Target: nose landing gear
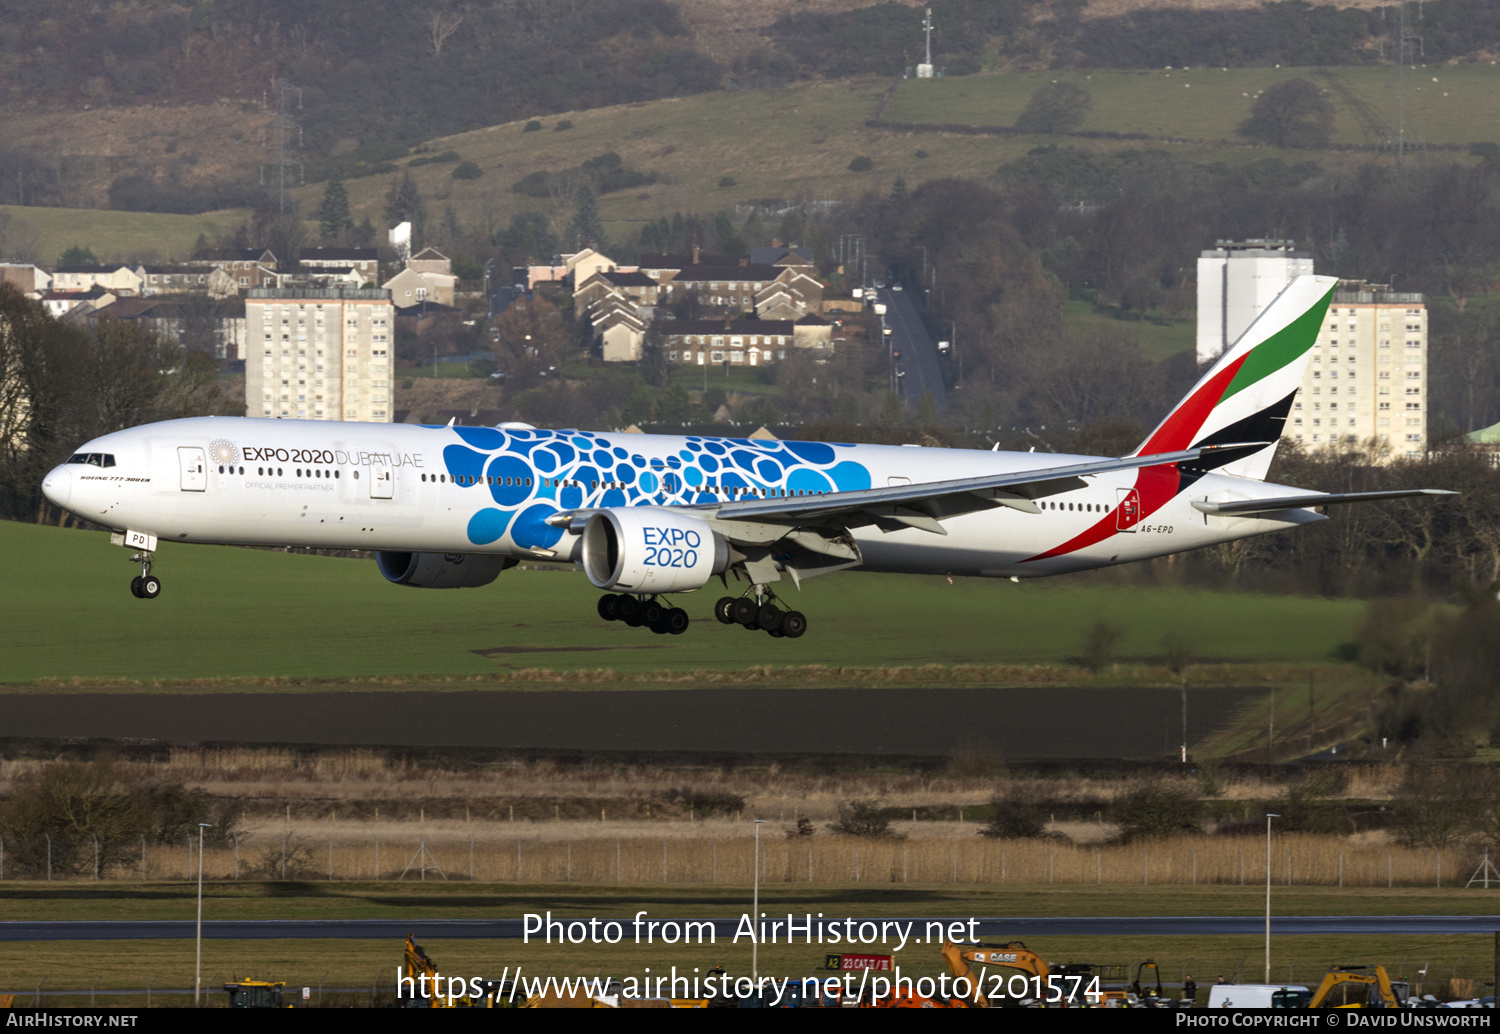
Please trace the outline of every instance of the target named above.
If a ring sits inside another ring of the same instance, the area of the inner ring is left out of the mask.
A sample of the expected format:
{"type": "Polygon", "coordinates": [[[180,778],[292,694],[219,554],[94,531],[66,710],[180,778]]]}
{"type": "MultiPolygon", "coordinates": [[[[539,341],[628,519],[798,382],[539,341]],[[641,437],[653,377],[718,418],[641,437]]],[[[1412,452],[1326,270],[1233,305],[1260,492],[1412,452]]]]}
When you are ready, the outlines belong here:
{"type": "Polygon", "coordinates": [[[150,573],[153,561],[152,553],[143,551],[132,555],[129,560],[134,563],[138,561],[141,565],[141,574],[131,580],[130,591],[136,598],[147,599],[156,599],[161,590],[161,583],[159,579],[150,573]]]}
{"type": "Polygon", "coordinates": [[[646,627],[656,634],[680,635],[686,632],[691,621],[686,611],[661,601],[657,596],[639,596],[627,594],[606,594],[598,600],[597,609],[600,617],[607,621],[621,621],[632,627],[646,627]]]}

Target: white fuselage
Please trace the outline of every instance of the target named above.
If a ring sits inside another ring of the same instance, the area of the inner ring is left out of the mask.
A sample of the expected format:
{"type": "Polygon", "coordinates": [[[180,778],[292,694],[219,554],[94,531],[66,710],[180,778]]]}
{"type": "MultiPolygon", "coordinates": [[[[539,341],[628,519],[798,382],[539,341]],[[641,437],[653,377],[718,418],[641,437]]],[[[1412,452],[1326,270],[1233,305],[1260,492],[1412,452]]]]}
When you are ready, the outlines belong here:
{"type": "MultiPolygon", "coordinates": [[[[168,421],[111,433],[79,447],[79,455],[113,459],[66,463],[50,473],[43,487],[50,500],[90,522],[182,542],[501,555],[574,561],[577,534],[554,531],[542,552],[536,532],[553,512],[621,506],[711,507],[717,503],[943,481],[1086,462],[1088,457],[868,445],[838,445],[677,436],[538,430],[520,425],[482,428],[207,417],[168,421]]],[[[1125,470],[1083,479],[1084,486],[1039,498],[1040,514],[1004,506],[943,520],[946,535],[911,527],[886,533],[870,526],[854,530],[865,570],[991,576],[1038,576],[1124,563],[1277,530],[1322,518],[1305,509],[1244,518],[1204,515],[1191,502],[1284,497],[1298,490],[1209,472],[1181,492],[1159,488],[1141,501],[1141,471],[1125,470]]]]}

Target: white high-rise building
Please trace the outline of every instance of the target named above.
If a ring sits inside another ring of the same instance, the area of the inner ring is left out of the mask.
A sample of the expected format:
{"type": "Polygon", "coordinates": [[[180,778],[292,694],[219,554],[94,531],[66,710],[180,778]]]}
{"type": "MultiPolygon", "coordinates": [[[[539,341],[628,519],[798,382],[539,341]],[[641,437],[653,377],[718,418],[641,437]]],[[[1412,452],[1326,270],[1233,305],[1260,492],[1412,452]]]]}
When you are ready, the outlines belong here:
{"type": "Polygon", "coordinates": [[[1334,295],[1283,434],[1313,450],[1374,443],[1384,459],[1419,458],[1427,449],[1427,314],[1422,293],[1393,293],[1385,286],[1345,280],[1334,295]]]}
{"type": "Polygon", "coordinates": [[[251,417],[388,422],[393,421],[394,308],[387,290],[327,287],[251,288],[246,301],[246,415],[251,417]]]}
{"type": "Polygon", "coordinates": [[[1297,276],[1313,274],[1313,260],[1307,253],[1294,251],[1294,241],[1262,239],[1241,241],[1217,241],[1215,247],[1200,254],[1197,271],[1198,292],[1196,354],[1200,364],[1215,359],[1237,340],[1264,308],[1297,276]]]}

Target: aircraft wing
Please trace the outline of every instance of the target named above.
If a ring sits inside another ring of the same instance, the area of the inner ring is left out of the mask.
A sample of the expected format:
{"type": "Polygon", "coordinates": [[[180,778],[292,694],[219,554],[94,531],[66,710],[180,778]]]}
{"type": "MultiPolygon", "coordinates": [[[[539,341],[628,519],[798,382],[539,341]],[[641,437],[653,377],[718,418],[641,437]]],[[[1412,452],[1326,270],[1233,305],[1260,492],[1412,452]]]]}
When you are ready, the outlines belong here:
{"type": "Polygon", "coordinates": [[[1084,477],[1143,467],[1189,462],[1211,453],[1259,446],[1265,443],[1239,443],[1199,447],[1182,451],[1130,457],[937,482],[929,482],[816,495],[744,500],[686,508],[706,510],[720,521],[746,521],[767,524],[817,524],[855,527],[874,524],[889,532],[910,526],[943,535],[943,519],[1004,505],[1029,513],[1041,513],[1036,499],[1082,487],[1084,477]]]}
{"type": "Polygon", "coordinates": [[[1449,490],[1427,489],[1403,489],[1353,493],[1322,493],[1264,499],[1236,500],[1218,503],[1198,500],[1191,502],[1194,508],[1206,514],[1228,516],[1321,506],[1423,496],[1439,496],[1460,494],[1449,490]]]}

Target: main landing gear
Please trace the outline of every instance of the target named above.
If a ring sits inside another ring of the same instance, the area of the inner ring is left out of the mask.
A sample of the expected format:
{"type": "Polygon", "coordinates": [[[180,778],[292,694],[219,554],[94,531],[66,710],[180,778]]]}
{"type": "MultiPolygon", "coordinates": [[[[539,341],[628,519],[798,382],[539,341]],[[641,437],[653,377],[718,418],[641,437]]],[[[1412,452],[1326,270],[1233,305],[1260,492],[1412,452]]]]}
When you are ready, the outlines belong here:
{"type": "Polygon", "coordinates": [[[143,599],[156,599],[161,590],[161,583],[159,579],[150,573],[153,561],[152,553],[143,551],[132,555],[129,561],[141,563],[141,574],[131,580],[130,591],[135,597],[143,599]]]}
{"type": "Polygon", "coordinates": [[[597,607],[600,617],[607,621],[621,621],[632,627],[646,627],[656,634],[680,635],[688,630],[690,619],[686,611],[666,603],[655,596],[640,596],[625,594],[607,594],[600,597],[597,607]]]}
{"type": "Polygon", "coordinates": [[[773,637],[799,638],[807,630],[807,619],[800,611],[792,610],[783,611],[772,602],[776,597],[770,590],[761,586],[754,586],[754,596],[747,594],[738,598],[725,596],[717,602],[714,609],[715,615],[720,622],[726,624],[738,624],[747,629],[753,630],[758,629],[766,631],[773,637]]]}

